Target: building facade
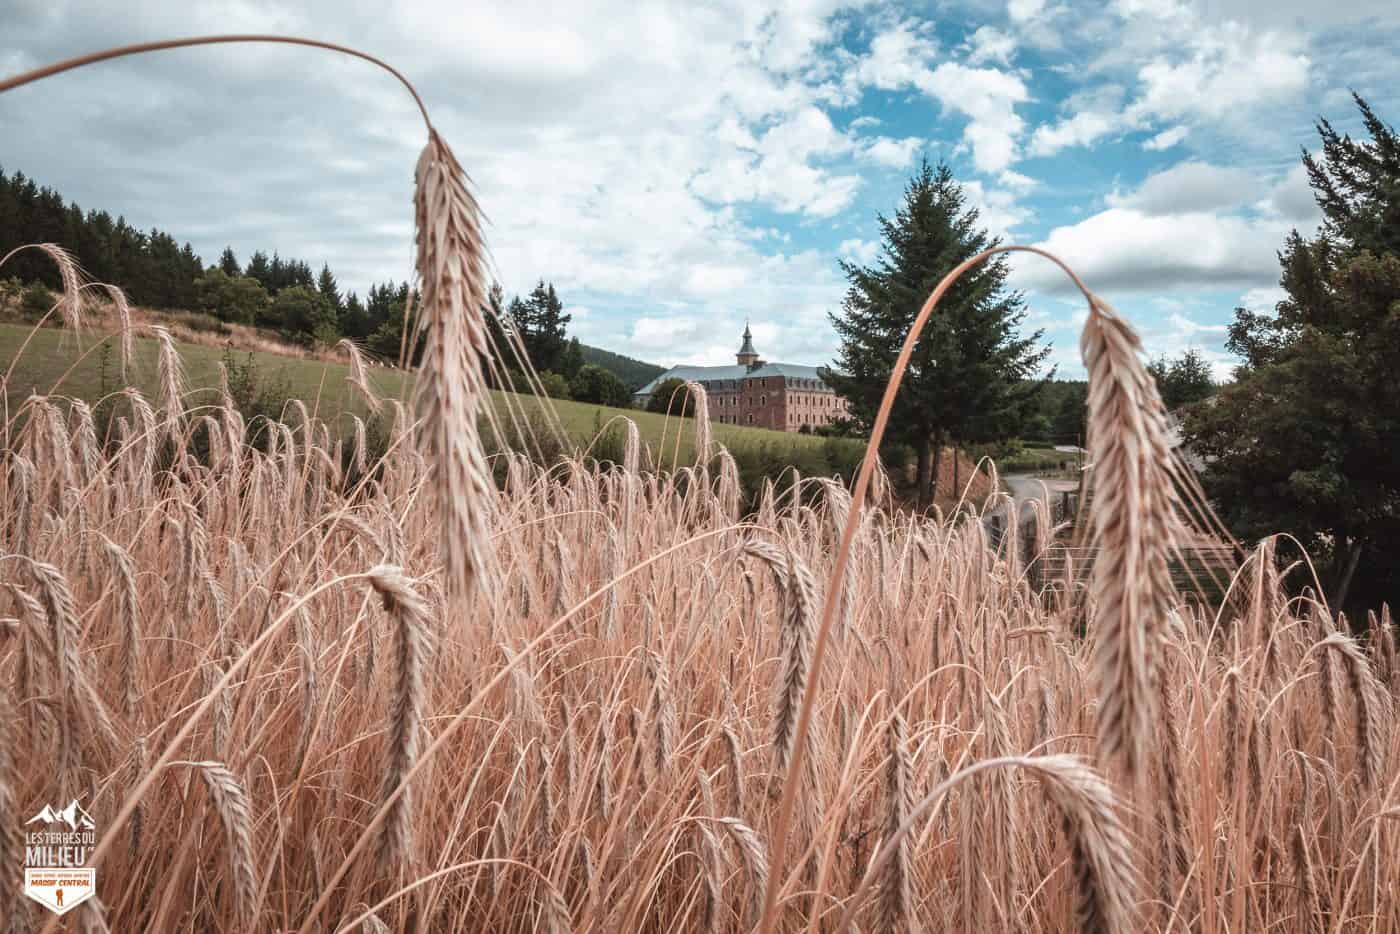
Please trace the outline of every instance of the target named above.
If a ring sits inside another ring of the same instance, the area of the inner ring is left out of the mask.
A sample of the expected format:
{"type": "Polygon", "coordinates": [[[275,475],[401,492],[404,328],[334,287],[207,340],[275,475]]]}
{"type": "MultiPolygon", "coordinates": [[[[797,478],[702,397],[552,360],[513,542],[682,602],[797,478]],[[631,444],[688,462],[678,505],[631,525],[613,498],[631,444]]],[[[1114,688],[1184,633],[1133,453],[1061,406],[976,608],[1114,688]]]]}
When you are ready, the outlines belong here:
{"type": "Polygon", "coordinates": [[[746,325],[735,365],[710,367],[694,366],[674,366],[637,391],[633,398],[638,406],[645,406],[655,386],[669,379],[676,378],[701,384],[706,389],[710,419],[715,422],[793,432],[813,429],[850,417],[846,400],[835,393],[821,378],[816,367],[791,364],[765,362],[755,350],[750,331],[746,325]]]}

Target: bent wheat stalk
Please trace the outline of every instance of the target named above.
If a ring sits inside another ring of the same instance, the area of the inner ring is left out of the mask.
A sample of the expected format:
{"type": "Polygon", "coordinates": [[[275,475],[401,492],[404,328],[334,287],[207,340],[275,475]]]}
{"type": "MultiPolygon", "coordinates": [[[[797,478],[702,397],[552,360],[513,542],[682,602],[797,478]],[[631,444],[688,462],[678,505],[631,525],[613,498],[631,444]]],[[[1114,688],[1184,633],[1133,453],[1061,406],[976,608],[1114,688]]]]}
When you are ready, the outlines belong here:
{"type": "Polygon", "coordinates": [[[225,834],[234,885],[235,899],[239,921],[245,930],[252,929],[256,919],[258,886],[253,860],[252,819],[247,796],[242,784],[223,763],[211,761],[193,763],[203,779],[225,834]]]}
{"type": "Polygon", "coordinates": [[[947,778],[912,808],[900,826],[885,840],[844,909],[835,930],[848,931],[873,881],[882,877],[888,863],[898,858],[901,846],[919,819],[958,785],[984,771],[1016,767],[1032,773],[1062,814],[1071,848],[1071,862],[1078,895],[1078,930],[1106,934],[1130,931],[1133,918],[1133,894],[1137,884],[1127,835],[1117,815],[1117,803],[1108,785],[1098,773],[1075,756],[1060,754],[1045,756],[1008,756],[978,761],[947,778]]]}

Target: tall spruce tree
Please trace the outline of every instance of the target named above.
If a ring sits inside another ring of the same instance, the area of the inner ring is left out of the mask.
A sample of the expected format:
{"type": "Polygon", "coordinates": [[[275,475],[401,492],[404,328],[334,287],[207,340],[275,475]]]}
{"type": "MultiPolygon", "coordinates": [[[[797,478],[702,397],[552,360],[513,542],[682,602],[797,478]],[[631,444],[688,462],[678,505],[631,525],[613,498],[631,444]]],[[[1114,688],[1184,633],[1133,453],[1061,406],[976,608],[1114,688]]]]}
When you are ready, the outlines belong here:
{"type": "Polygon", "coordinates": [[[236,278],[242,276],[242,271],[235,254],[231,247],[226,246],[220,257],[219,263],[219,267],[225,275],[231,278],[236,278]]]}
{"type": "Polygon", "coordinates": [[[273,291],[271,267],[267,255],[260,250],[253,253],[243,274],[256,280],[269,292],[273,291]]]}
{"type": "MultiPolygon", "coordinates": [[[[1037,374],[1050,349],[1039,347],[1042,331],[1023,337],[1017,332],[1025,316],[1023,297],[1006,287],[1007,264],[1001,255],[964,274],[944,296],[916,344],[889,422],[889,440],[910,444],[916,452],[918,503],[925,507],[935,495],[939,455],[948,443],[992,440],[1012,432],[1041,384],[1037,374]]],[[[946,164],[933,167],[925,160],[906,186],[903,202],[892,219],[881,215],[882,255],[869,267],[841,262],[850,285],[840,312],[829,315],[842,344],[834,367],[823,371],[823,378],[849,400],[854,418],[867,427],[873,422],[898,353],[922,304],[940,279],[957,264],[999,242],[978,225],[979,211],[966,205],[966,197],[946,164]]]]}
{"type": "Polygon", "coordinates": [[[343,301],[335,278],[328,265],[324,263],[317,282],[317,290],[324,299],[328,302],[330,307],[339,315],[344,308],[343,301]]]}
{"type": "Polygon", "coordinates": [[[1322,143],[1321,155],[1303,157],[1324,225],[1311,240],[1293,230],[1280,254],[1283,297],[1272,316],[1237,308],[1227,346],[1244,360],[1233,383],[1218,391],[1212,404],[1193,407],[1184,423],[1187,442],[1206,462],[1203,482],[1217,511],[1237,535],[1247,539],[1286,530],[1309,548],[1315,565],[1330,585],[1333,606],[1371,606],[1400,597],[1400,379],[1400,180],[1400,136],[1359,97],[1355,99],[1369,140],[1353,140],[1321,119],[1317,127],[1322,143]]]}
{"type": "Polygon", "coordinates": [[[533,367],[538,371],[560,372],[566,363],[567,327],[572,317],[563,312],[563,307],[553,285],[540,280],[535,288],[525,300],[512,300],[509,313],[518,330],[533,367]]]}
{"type": "Polygon", "coordinates": [[[576,336],[568,340],[562,354],[559,369],[560,373],[571,380],[576,376],[584,365],[584,358],[581,344],[576,336]]]}

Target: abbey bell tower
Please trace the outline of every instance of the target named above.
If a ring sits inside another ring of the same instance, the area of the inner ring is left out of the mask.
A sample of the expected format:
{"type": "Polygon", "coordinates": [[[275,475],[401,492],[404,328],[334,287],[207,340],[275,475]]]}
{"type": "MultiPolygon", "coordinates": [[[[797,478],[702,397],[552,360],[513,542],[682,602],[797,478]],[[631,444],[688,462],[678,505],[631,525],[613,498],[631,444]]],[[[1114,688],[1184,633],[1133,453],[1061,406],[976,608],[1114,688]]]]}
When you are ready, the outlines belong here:
{"type": "Polygon", "coordinates": [[[742,344],[736,356],[737,364],[751,368],[759,364],[760,359],[753,345],[752,338],[747,322],[742,337],[742,344]]]}

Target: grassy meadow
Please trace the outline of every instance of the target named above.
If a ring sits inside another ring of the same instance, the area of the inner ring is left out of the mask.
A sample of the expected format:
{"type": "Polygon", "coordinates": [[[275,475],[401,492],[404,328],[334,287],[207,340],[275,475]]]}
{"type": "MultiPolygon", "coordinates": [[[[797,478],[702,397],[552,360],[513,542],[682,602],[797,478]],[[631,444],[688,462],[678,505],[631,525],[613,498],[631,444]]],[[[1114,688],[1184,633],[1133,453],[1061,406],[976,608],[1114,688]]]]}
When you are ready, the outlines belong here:
{"type": "MultiPolygon", "coordinates": [[[[0,321],[0,373],[9,372],[6,395],[12,407],[31,393],[69,396],[93,402],[130,384],[150,396],[159,388],[158,341],[145,337],[134,338],[132,366],[123,380],[115,338],[106,338],[112,352],[105,357],[98,347],[103,337],[96,333],[77,336],[63,329],[0,321]]],[[[340,432],[350,424],[341,414],[367,415],[366,404],[348,383],[349,363],[288,356],[262,350],[224,349],[206,344],[176,341],[190,391],[187,406],[214,403],[219,382],[219,366],[229,352],[239,366],[252,359],[261,382],[286,398],[299,399],[340,432]]],[[[694,462],[694,419],[680,419],[634,409],[621,409],[567,400],[551,400],[550,405],[570,443],[586,447],[602,429],[622,415],[636,423],[642,442],[665,465],[694,462]]],[[[821,456],[827,438],[716,424],[711,429],[716,440],[738,455],[767,446],[791,455],[790,460],[821,456]]],[[[543,431],[548,424],[539,399],[530,395],[491,392],[492,404],[504,418],[511,409],[543,431]]],[[[394,368],[371,367],[366,371],[372,391],[384,399],[406,398],[403,372],[394,368]]],[[[860,441],[838,440],[832,442],[849,460],[858,460],[864,450],[860,441]]]]}

